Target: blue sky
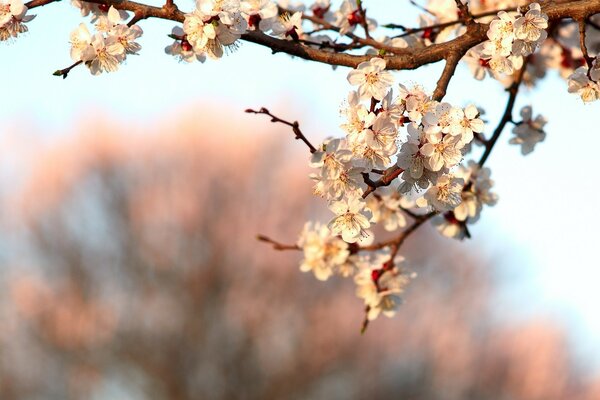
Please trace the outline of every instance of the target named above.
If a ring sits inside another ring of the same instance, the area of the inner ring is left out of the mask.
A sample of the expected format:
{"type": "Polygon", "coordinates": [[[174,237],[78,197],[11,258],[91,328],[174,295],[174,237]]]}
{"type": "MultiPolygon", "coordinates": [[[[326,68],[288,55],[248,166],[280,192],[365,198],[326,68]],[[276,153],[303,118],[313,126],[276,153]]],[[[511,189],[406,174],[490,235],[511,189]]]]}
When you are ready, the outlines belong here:
{"type": "MultiPolygon", "coordinates": [[[[166,36],[174,24],[161,21],[143,21],[142,53],[133,57],[116,73],[94,77],[83,67],[74,70],[65,81],[52,75],[53,71],[70,65],[68,35],[81,21],[78,10],[63,1],[34,11],[39,16],[29,24],[30,33],[10,44],[0,43],[0,71],[2,75],[2,95],[0,100],[0,132],[15,124],[34,127],[42,138],[49,140],[70,128],[74,122],[93,110],[128,123],[151,123],[165,113],[171,115],[179,109],[208,102],[221,106],[227,118],[250,118],[242,113],[245,108],[265,106],[290,119],[300,119],[304,130],[315,138],[340,134],[338,110],[349,89],[346,79],[347,69],[333,70],[328,66],[291,58],[245,42],[237,52],[218,61],[209,60],[205,63],[181,64],[163,53],[170,40],[166,36]]],[[[541,113],[549,119],[546,141],[538,146],[533,154],[523,158],[518,148],[507,144],[510,131],[506,130],[488,162],[501,200],[496,207],[485,209],[481,221],[471,229],[475,238],[460,245],[467,251],[476,248],[504,267],[500,276],[504,289],[498,301],[499,310],[507,316],[540,314],[559,317],[583,339],[577,343],[582,354],[600,356],[600,291],[597,283],[600,279],[600,263],[596,248],[599,237],[600,217],[596,210],[600,193],[595,178],[600,140],[596,131],[598,104],[584,105],[578,98],[567,93],[565,82],[553,72],[540,88],[519,95],[517,106],[533,104],[534,114],[541,113]]],[[[504,107],[505,96],[498,84],[492,81],[478,82],[470,79],[467,67],[462,65],[452,83],[446,100],[461,106],[473,102],[487,109],[490,132],[504,107]]],[[[432,90],[442,66],[436,65],[414,72],[398,72],[395,77],[402,83],[418,82],[432,90]]],[[[192,9],[189,1],[179,5],[183,9],[192,9]]],[[[416,19],[407,17],[403,22],[409,25],[416,19]]]]}

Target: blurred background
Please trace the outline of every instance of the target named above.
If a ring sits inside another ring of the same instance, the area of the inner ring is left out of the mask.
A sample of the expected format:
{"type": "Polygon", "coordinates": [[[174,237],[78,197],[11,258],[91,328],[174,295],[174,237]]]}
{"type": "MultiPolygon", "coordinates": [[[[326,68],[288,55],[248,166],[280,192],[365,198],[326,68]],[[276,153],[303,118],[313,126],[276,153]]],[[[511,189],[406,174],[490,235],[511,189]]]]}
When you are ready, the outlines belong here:
{"type": "MultiPolygon", "coordinates": [[[[312,198],[306,150],[284,126],[271,125],[267,119],[242,113],[245,108],[267,107],[282,118],[299,120],[306,135],[315,143],[327,136],[341,136],[338,110],[348,91],[345,70],[296,60],[247,43],[220,61],[183,65],[163,53],[172,24],[159,21],[143,21],[142,51],[116,73],[93,78],[85,68],[75,69],[64,82],[50,73],[69,65],[68,36],[81,20],[75,7],[58,3],[37,10],[28,35],[0,47],[3,82],[0,107],[0,399],[356,399],[373,398],[432,399],[600,399],[600,329],[596,225],[600,224],[595,208],[599,192],[594,182],[595,151],[600,141],[594,129],[597,103],[587,106],[566,93],[566,83],[552,72],[540,87],[519,95],[518,106],[532,104],[535,112],[549,117],[547,140],[527,157],[501,139],[489,162],[500,199],[497,207],[486,209],[467,242],[444,239],[427,225],[407,241],[403,250],[411,270],[418,272],[396,317],[377,319],[363,336],[358,333],[364,313],[351,281],[329,280],[325,284],[298,270],[299,253],[277,252],[254,239],[259,232],[291,244],[307,219],[328,220],[324,202],[312,198]]],[[[501,87],[494,81],[474,82],[463,65],[449,89],[448,101],[461,105],[473,102],[486,108],[490,128],[496,123],[505,102],[501,87]]],[[[440,64],[417,71],[396,73],[399,83],[418,82],[433,90],[440,64]]],[[[391,21],[374,5],[371,11],[381,21],[415,25],[416,13],[396,3],[403,21],[391,21]]],[[[179,6],[191,10],[192,1],[179,6]]]]}

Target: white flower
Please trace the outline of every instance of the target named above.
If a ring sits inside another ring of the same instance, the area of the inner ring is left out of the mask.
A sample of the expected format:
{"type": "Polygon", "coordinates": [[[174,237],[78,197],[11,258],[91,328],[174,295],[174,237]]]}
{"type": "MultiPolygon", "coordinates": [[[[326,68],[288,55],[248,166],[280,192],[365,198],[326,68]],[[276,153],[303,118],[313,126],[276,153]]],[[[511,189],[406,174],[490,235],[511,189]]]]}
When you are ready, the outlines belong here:
{"type": "MultiPolygon", "coordinates": [[[[358,9],[356,0],[344,0],[341,5],[339,10],[334,13],[334,25],[340,28],[339,35],[345,35],[353,31],[357,25],[363,24],[364,20],[363,16],[359,9],[358,9]]],[[[367,18],[368,31],[375,29],[377,25],[375,20],[367,18]]]]}
{"type": "Polygon", "coordinates": [[[523,16],[518,18],[514,23],[515,35],[517,39],[523,40],[529,42],[533,42],[542,41],[546,38],[547,34],[545,30],[548,26],[548,16],[542,13],[540,5],[537,3],[532,3],[529,7],[529,11],[523,16]]]}
{"type": "Polygon", "coordinates": [[[479,45],[474,48],[469,50],[463,59],[467,64],[475,79],[478,80],[483,80],[487,74],[491,75],[492,71],[489,65],[489,61],[482,57],[482,48],[484,47],[479,45]]]}
{"type": "Polygon", "coordinates": [[[407,141],[403,143],[398,154],[397,165],[408,173],[412,179],[419,179],[423,174],[423,172],[425,157],[421,154],[419,146],[423,135],[422,128],[414,123],[408,125],[407,129],[409,137],[407,141]]]}
{"type": "Polygon", "coordinates": [[[165,53],[169,54],[176,57],[181,61],[189,63],[197,60],[203,63],[206,59],[206,56],[203,50],[198,51],[194,49],[192,45],[189,43],[185,37],[185,34],[182,28],[178,27],[174,27],[172,30],[172,35],[183,39],[177,39],[170,45],[165,48],[165,53]]]}
{"type": "Polygon", "coordinates": [[[346,115],[347,122],[341,125],[342,129],[347,132],[347,137],[352,146],[356,142],[364,142],[364,131],[373,125],[376,115],[368,110],[360,101],[358,93],[354,91],[351,91],[348,96],[348,107],[347,107],[341,111],[346,115]]]}
{"type": "Polygon", "coordinates": [[[5,25],[14,19],[18,20],[22,20],[25,16],[28,9],[21,0],[0,0],[0,27],[5,25]]]}
{"type": "Polygon", "coordinates": [[[92,60],[95,56],[95,52],[94,48],[91,43],[92,41],[92,37],[89,32],[88,28],[82,23],[73,31],[70,36],[71,49],[70,54],[73,61],[88,61],[92,60]]]}
{"type": "Polygon", "coordinates": [[[521,145],[521,151],[523,155],[527,155],[533,151],[536,144],[545,140],[546,134],[543,129],[547,121],[543,116],[539,115],[534,119],[532,119],[532,109],[529,105],[522,108],[520,113],[522,118],[522,122],[515,126],[512,131],[516,136],[510,139],[511,144],[521,145]]]}
{"type": "Polygon", "coordinates": [[[488,167],[481,168],[474,161],[470,160],[467,166],[462,166],[456,171],[455,176],[461,178],[467,183],[463,189],[462,194],[462,202],[453,211],[457,220],[470,223],[476,222],[479,218],[483,205],[493,206],[497,203],[498,197],[495,193],[491,192],[494,182],[490,179],[491,171],[488,167]]]}
{"type": "Polygon", "coordinates": [[[240,4],[240,10],[246,19],[249,29],[258,29],[264,32],[270,30],[278,14],[277,4],[270,0],[242,0],[240,4]]]}
{"type": "Polygon", "coordinates": [[[425,157],[425,166],[432,171],[440,171],[443,167],[450,168],[457,164],[462,160],[462,152],[456,147],[459,142],[459,138],[448,135],[446,135],[439,143],[433,143],[429,142],[424,144],[420,149],[420,153],[425,157]]]}
{"type": "Polygon", "coordinates": [[[109,9],[107,14],[99,16],[96,20],[95,26],[97,31],[100,32],[107,33],[117,25],[121,23],[122,20],[120,12],[112,5],[109,9]]]}
{"type": "Polygon", "coordinates": [[[383,58],[374,57],[370,61],[366,61],[359,64],[355,70],[350,71],[347,78],[350,84],[354,86],[358,86],[358,93],[361,98],[374,98],[378,100],[382,100],[393,83],[394,80],[391,72],[385,70],[386,62],[383,58]]]}
{"type": "Polygon", "coordinates": [[[431,219],[432,226],[433,225],[439,233],[446,237],[451,238],[462,240],[466,237],[470,237],[470,235],[465,224],[457,219],[452,211],[443,213],[435,216],[431,219]]]}
{"type": "Polygon", "coordinates": [[[312,271],[315,276],[318,280],[325,281],[333,274],[335,269],[340,268],[348,268],[345,265],[350,254],[347,243],[335,236],[333,236],[327,227],[318,223],[313,224],[309,222],[305,224],[297,244],[301,247],[304,253],[304,259],[300,266],[300,270],[304,272],[312,271]]]}
{"type": "Polygon", "coordinates": [[[30,21],[36,16],[27,16],[28,7],[23,4],[22,0],[0,0],[0,41],[5,41],[12,37],[15,38],[20,34],[28,31],[27,25],[23,24],[30,21]]]}
{"type": "Polygon", "coordinates": [[[376,118],[371,128],[364,131],[364,139],[366,144],[371,147],[380,149],[388,156],[393,156],[397,151],[396,143],[397,135],[397,130],[395,125],[387,115],[380,113],[376,118]]]}
{"type": "Polygon", "coordinates": [[[120,62],[124,61],[124,49],[121,43],[116,38],[112,37],[104,38],[99,32],[93,36],[91,43],[95,53],[94,58],[86,62],[86,64],[93,75],[98,75],[104,72],[113,72],[117,70],[120,62]]]}
{"type": "Polygon", "coordinates": [[[329,222],[328,226],[333,235],[341,234],[343,240],[349,243],[354,243],[362,236],[366,236],[365,230],[370,227],[369,220],[366,215],[370,216],[370,211],[364,210],[365,204],[363,200],[359,198],[344,199],[330,203],[329,207],[331,211],[338,215],[329,222]]]}
{"type": "Polygon", "coordinates": [[[384,117],[389,118],[396,127],[403,126],[404,122],[404,114],[406,107],[403,101],[399,98],[393,99],[393,89],[390,89],[386,95],[382,100],[380,105],[379,114],[377,115],[384,117]]]}
{"type": "Polygon", "coordinates": [[[515,20],[514,16],[504,11],[501,11],[497,14],[498,18],[493,20],[490,24],[487,34],[488,38],[493,41],[498,41],[511,43],[514,39],[514,26],[515,20]]]}
{"type": "Polygon", "coordinates": [[[425,114],[435,109],[438,103],[432,100],[423,90],[420,86],[415,86],[410,90],[399,84],[400,90],[399,98],[403,99],[410,121],[420,124],[422,119],[425,114]]]}
{"type": "Polygon", "coordinates": [[[484,129],[484,123],[479,117],[479,111],[475,105],[469,105],[463,110],[459,108],[454,109],[450,114],[450,120],[448,132],[451,135],[460,137],[460,139],[458,147],[461,148],[472,141],[475,133],[482,133],[484,129]]]}
{"type": "Polygon", "coordinates": [[[289,39],[297,40],[303,35],[302,24],[302,12],[296,12],[291,16],[286,13],[282,14],[272,25],[272,31],[274,35],[282,38],[289,39]]]}
{"type": "Polygon", "coordinates": [[[464,180],[460,178],[456,178],[449,175],[443,175],[438,179],[437,183],[428,190],[423,197],[417,200],[417,204],[421,207],[431,206],[438,211],[442,212],[451,210],[458,206],[462,200],[461,195],[464,185],[464,180]]]}
{"type": "Polygon", "coordinates": [[[130,27],[124,24],[119,24],[112,29],[109,35],[115,37],[118,42],[122,45],[126,54],[137,54],[141,49],[141,45],[134,41],[138,38],[143,34],[142,30],[138,25],[134,25],[130,27]]]}
{"type": "Polygon", "coordinates": [[[209,40],[216,38],[216,31],[214,23],[205,23],[204,20],[205,16],[196,9],[191,14],[186,14],[183,26],[187,41],[197,50],[203,50],[207,45],[209,40]]]}
{"type": "Polygon", "coordinates": [[[346,148],[346,142],[342,139],[328,139],[321,146],[322,151],[316,151],[311,155],[310,166],[313,168],[321,168],[321,176],[330,179],[335,179],[346,168],[346,164],[351,160],[352,152],[346,148]]]}
{"type": "Polygon", "coordinates": [[[590,102],[598,100],[600,97],[600,87],[597,83],[589,79],[587,72],[589,70],[585,67],[579,67],[568,79],[568,89],[569,93],[576,93],[580,95],[581,99],[585,102],[590,102]]]}
{"type": "Polygon", "coordinates": [[[356,295],[363,300],[369,311],[367,315],[368,320],[375,320],[381,312],[387,317],[393,317],[398,307],[401,303],[401,295],[413,276],[403,274],[395,264],[403,261],[403,257],[397,257],[393,265],[389,261],[389,255],[385,254],[380,254],[375,256],[375,260],[365,260],[360,270],[355,276],[354,281],[357,286],[356,295]]]}
{"type": "Polygon", "coordinates": [[[367,200],[367,207],[371,210],[372,214],[371,222],[376,223],[383,223],[383,226],[386,231],[393,231],[406,226],[406,219],[401,207],[402,199],[398,192],[391,190],[389,194],[385,192],[379,196],[370,196],[367,200]]]}

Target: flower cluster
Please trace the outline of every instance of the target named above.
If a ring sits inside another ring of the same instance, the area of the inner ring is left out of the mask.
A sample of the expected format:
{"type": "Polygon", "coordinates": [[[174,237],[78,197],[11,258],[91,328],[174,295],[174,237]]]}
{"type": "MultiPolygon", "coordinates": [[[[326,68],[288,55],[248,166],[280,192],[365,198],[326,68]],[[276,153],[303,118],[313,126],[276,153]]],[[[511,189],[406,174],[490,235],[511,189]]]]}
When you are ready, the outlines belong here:
{"type": "Polygon", "coordinates": [[[521,152],[524,156],[530,153],[534,150],[536,144],[543,141],[545,138],[546,134],[543,129],[547,121],[542,115],[538,115],[535,119],[532,119],[532,110],[531,106],[522,107],[520,114],[523,120],[516,124],[512,132],[516,136],[510,139],[509,143],[519,145],[521,146],[521,152]]]}
{"type": "Polygon", "coordinates": [[[197,0],[195,10],[185,16],[183,29],[177,27],[173,29],[171,36],[176,41],[165,49],[166,53],[176,56],[182,61],[190,62],[196,60],[203,62],[207,57],[217,59],[222,57],[225,49],[235,49],[239,38],[248,31],[259,30],[266,33],[270,31],[276,37],[297,40],[302,36],[302,12],[297,12],[292,15],[286,13],[279,15],[277,4],[269,0],[197,0]]]}
{"type": "MultiPolygon", "coordinates": [[[[600,76],[600,71],[596,68],[588,69],[585,65],[575,70],[573,74],[568,77],[568,89],[569,93],[577,93],[584,102],[592,102],[600,99],[600,85],[597,80],[600,76]]],[[[595,65],[597,64],[595,60],[595,65]]]]}
{"type": "Polygon", "coordinates": [[[36,16],[27,15],[28,7],[24,5],[23,0],[0,0],[0,41],[5,41],[11,38],[16,38],[19,34],[29,31],[25,23],[30,21],[36,16]]]}
{"type": "Polygon", "coordinates": [[[458,205],[452,209],[436,216],[431,220],[438,231],[444,236],[459,239],[471,237],[466,224],[472,224],[478,221],[484,205],[492,206],[496,204],[498,197],[495,193],[491,192],[493,186],[493,182],[490,178],[491,172],[489,168],[482,168],[472,160],[465,166],[460,166],[454,174],[461,184],[460,189],[457,193],[460,197],[458,205]]]}
{"type": "Polygon", "coordinates": [[[348,269],[347,265],[350,254],[348,244],[337,237],[332,235],[327,227],[318,223],[313,224],[308,222],[305,226],[297,243],[299,247],[303,249],[304,255],[304,259],[300,267],[301,271],[306,272],[312,271],[314,275],[318,280],[325,281],[332,275],[337,272],[344,276],[348,269]]]}
{"type": "Polygon", "coordinates": [[[523,65],[523,58],[533,53],[536,48],[547,38],[548,17],[542,12],[539,3],[532,3],[524,16],[518,12],[516,14],[503,11],[498,13],[498,18],[491,21],[487,35],[488,39],[474,50],[480,53],[480,59],[489,65],[494,72],[499,73],[511,74],[523,65]]]}
{"type": "Polygon", "coordinates": [[[106,15],[102,14],[95,14],[95,24],[96,32],[92,35],[83,23],[71,33],[70,39],[71,47],[71,57],[74,62],[84,62],[94,76],[105,72],[111,72],[116,71],[121,63],[125,61],[127,55],[136,54],[142,49],[136,41],[143,33],[141,28],[137,25],[128,26],[122,23],[125,18],[117,9],[111,6],[106,15]]]}
{"type": "Polygon", "coordinates": [[[381,312],[387,317],[393,317],[398,307],[401,303],[401,295],[409,282],[415,275],[404,272],[397,266],[405,260],[399,256],[392,260],[388,254],[382,253],[376,253],[374,257],[363,264],[355,276],[354,281],[357,286],[356,295],[363,300],[367,310],[367,321],[376,319],[381,312]]]}

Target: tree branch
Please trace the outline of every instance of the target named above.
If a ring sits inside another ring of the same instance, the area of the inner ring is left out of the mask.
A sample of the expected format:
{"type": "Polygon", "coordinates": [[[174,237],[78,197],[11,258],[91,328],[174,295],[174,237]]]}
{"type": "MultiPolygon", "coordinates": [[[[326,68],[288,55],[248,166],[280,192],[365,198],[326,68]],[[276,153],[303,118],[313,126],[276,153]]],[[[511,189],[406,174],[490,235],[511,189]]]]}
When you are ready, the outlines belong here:
{"type": "Polygon", "coordinates": [[[432,96],[433,100],[441,101],[446,94],[447,89],[450,81],[455,72],[455,71],[460,60],[464,55],[466,53],[451,53],[446,60],[444,69],[438,81],[435,89],[432,96]]]}
{"type": "Polygon", "coordinates": [[[389,186],[393,180],[399,176],[404,170],[396,165],[393,166],[385,170],[382,177],[376,181],[371,180],[368,173],[363,173],[363,178],[368,187],[363,194],[361,198],[366,198],[370,194],[380,187],[389,186]]]}
{"type": "MultiPolygon", "coordinates": [[[[415,69],[421,66],[439,61],[446,58],[448,54],[455,52],[465,53],[471,48],[487,39],[486,33],[489,25],[475,22],[469,26],[464,34],[450,41],[421,48],[401,49],[384,45],[372,39],[357,38],[359,43],[366,44],[393,54],[387,54],[383,56],[387,70],[415,69]]],[[[273,53],[281,52],[308,60],[319,62],[331,65],[345,66],[355,68],[360,63],[371,59],[372,55],[358,55],[343,53],[334,53],[320,49],[313,48],[296,42],[274,38],[259,31],[251,31],[242,35],[241,39],[270,48],[273,53]]],[[[137,13],[145,18],[156,18],[169,20],[182,23],[186,15],[175,7],[157,7],[126,0],[119,1],[111,0],[89,0],[90,3],[111,5],[118,9],[137,13]]],[[[550,3],[542,9],[549,17],[550,21],[569,17],[578,20],[600,12],[600,0],[578,0],[561,3],[550,3]]],[[[30,9],[59,0],[32,0],[30,9]]],[[[305,16],[306,19],[320,23],[321,19],[311,16],[305,16]]]]}
{"type": "Polygon", "coordinates": [[[491,138],[485,142],[485,150],[478,163],[479,167],[483,167],[484,163],[486,162],[492,151],[494,146],[496,143],[507,123],[512,120],[512,113],[519,88],[521,84],[527,67],[528,59],[525,59],[522,67],[519,71],[515,80],[507,90],[510,93],[504,113],[491,138]]]}
{"type": "Polygon", "coordinates": [[[257,235],[257,240],[271,244],[275,250],[283,251],[286,250],[300,250],[299,246],[295,244],[294,245],[282,244],[266,236],[262,235],[257,235]]]}
{"type": "Polygon", "coordinates": [[[579,38],[580,46],[583,56],[583,57],[586,62],[588,69],[588,77],[592,68],[593,62],[593,58],[589,55],[586,43],[586,19],[578,19],[579,38]]]}
{"type": "Polygon", "coordinates": [[[246,113],[263,114],[267,115],[271,118],[271,122],[276,123],[281,123],[291,127],[295,135],[295,139],[303,141],[308,147],[311,153],[315,153],[317,150],[304,135],[300,129],[298,121],[291,122],[281,119],[271,114],[269,110],[263,107],[257,111],[250,109],[245,110],[246,113]]]}

